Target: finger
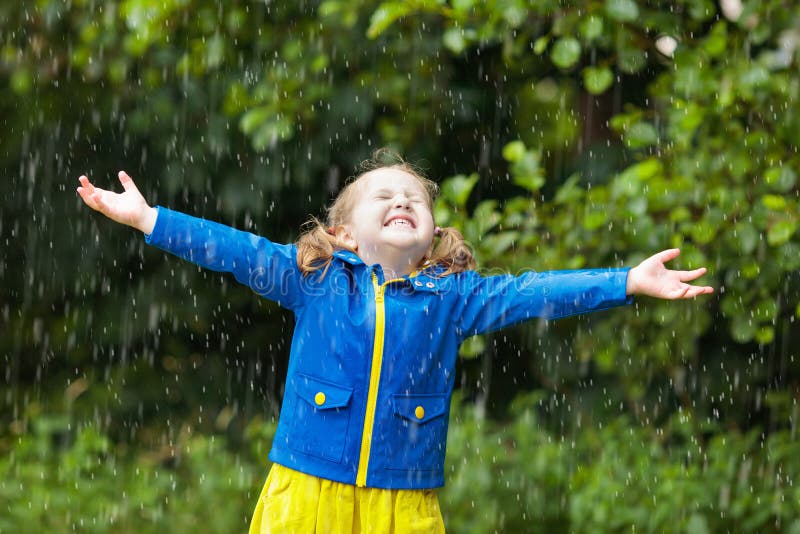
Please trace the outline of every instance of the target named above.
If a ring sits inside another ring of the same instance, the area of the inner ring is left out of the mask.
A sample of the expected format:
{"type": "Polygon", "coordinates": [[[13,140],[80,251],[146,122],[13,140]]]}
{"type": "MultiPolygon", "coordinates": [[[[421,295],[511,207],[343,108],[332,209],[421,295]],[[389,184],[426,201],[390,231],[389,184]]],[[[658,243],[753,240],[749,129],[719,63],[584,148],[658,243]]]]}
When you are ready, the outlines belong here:
{"type": "Polygon", "coordinates": [[[93,209],[97,209],[96,204],[93,199],[90,190],[86,187],[78,187],[77,192],[81,197],[85,204],[86,204],[93,209]]]}
{"type": "Polygon", "coordinates": [[[680,299],[687,298],[686,296],[689,292],[691,290],[691,286],[687,285],[684,285],[674,291],[670,296],[671,299],[680,299]]]}
{"type": "Polygon", "coordinates": [[[101,191],[95,190],[91,197],[96,206],[96,210],[103,212],[106,207],[107,209],[107,205],[104,201],[101,191]]]}
{"type": "Polygon", "coordinates": [[[677,271],[680,282],[686,282],[694,280],[702,276],[707,272],[707,268],[700,268],[690,271],[677,271]]]}
{"type": "Polygon", "coordinates": [[[704,294],[708,294],[713,293],[713,288],[709,286],[689,286],[689,289],[682,298],[692,298],[704,294]]]}
{"type": "Polygon", "coordinates": [[[133,181],[129,175],[124,171],[119,171],[118,177],[125,191],[138,191],[138,189],[133,181]]]}
{"type": "Polygon", "coordinates": [[[78,179],[82,186],[91,192],[92,190],[93,192],[94,187],[93,185],[85,175],[81,175],[78,179]]]}
{"type": "Polygon", "coordinates": [[[675,248],[671,249],[667,249],[656,254],[657,259],[663,263],[669,262],[679,256],[680,252],[680,249],[675,248]]]}
{"type": "Polygon", "coordinates": [[[85,188],[78,188],[78,192],[86,204],[91,208],[97,211],[103,212],[108,207],[103,200],[102,190],[95,189],[91,191],[85,188]]]}

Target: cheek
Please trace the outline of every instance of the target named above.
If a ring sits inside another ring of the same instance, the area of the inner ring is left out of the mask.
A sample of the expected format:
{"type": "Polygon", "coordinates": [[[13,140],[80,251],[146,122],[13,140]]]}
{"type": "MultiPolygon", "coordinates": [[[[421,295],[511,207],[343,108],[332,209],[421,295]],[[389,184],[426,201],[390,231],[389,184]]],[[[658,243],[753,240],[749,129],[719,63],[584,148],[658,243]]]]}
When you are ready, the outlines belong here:
{"type": "Polygon", "coordinates": [[[432,233],[434,226],[434,222],[432,214],[430,212],[426,212],[421,216],[420,220],[425,222],[424,223],[427,228],[431,228],[430,229],[432,233]]]}

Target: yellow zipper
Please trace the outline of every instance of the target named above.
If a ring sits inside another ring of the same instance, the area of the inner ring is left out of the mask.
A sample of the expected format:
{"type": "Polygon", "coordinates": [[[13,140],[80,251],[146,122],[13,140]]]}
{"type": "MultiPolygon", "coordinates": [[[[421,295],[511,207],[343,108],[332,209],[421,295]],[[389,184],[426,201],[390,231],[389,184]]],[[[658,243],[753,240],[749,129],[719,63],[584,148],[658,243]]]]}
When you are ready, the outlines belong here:
{"type": "Polygon", "coordinates": [[[366,409],[356,481],[356,485],[360,487],[366,486],[367,473],[371,447],[371,441],[374,424],[376,404],[381,372],[384,343],[385,325],[385,315],[384,298],[385,288],[389,283],[403,280],[402,278],[386,281],[382,284],[378,283],[377,273],[373,272],[372,277],[376,313],[375,320],[375,332],[366,409]]]}

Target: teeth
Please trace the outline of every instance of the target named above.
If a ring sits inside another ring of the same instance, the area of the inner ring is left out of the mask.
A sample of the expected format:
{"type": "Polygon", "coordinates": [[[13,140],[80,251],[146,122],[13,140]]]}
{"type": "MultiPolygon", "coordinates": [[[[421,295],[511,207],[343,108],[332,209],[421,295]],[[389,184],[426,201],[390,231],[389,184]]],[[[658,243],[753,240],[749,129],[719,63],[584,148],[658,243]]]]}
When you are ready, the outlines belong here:
{"type": "Polygon", "coordinates": [[[406,226],[411,226],[409,222],[403,219],[393,219],[390,224],[395,226],[399,225],[406,226]]]}

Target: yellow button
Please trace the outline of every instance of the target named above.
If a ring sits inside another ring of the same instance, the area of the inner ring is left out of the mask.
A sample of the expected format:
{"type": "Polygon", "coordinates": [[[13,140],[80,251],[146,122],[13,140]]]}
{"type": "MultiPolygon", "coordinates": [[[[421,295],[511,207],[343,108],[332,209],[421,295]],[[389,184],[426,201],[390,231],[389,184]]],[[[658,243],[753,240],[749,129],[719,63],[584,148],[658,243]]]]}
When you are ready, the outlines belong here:
{"type": "Polygon", "coordinates": [[[415,415],[418,419],[422,419],[424,417],[425,413],[424,408],[421,406],[417,406],[415,410],[415,415]]]}
{"type": "Polygon", "coordinates": [[[315,403],[320,406],[324,404],[326,400],[326,395],[322,392],[317,392],[314,398],[315,403]]]}

